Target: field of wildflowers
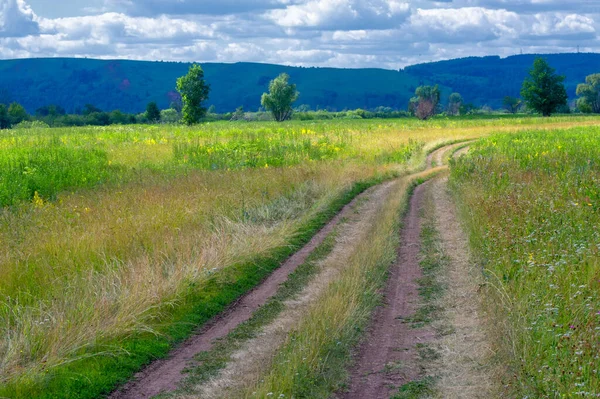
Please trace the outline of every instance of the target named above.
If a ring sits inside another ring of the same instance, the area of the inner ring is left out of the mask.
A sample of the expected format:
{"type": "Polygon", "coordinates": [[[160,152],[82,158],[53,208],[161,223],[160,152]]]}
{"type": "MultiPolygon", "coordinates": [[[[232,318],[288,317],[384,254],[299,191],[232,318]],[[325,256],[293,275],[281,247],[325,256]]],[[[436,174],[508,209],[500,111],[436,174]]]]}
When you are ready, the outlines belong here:
{"type": "Polygon", "coordinates": [[[0,241],[5,249],[0,255],[0,397],[92,398],[109,391],[151,359],[165,355],[172,346],[256,284],[304,242],[342,206],[371,184],[422,168],[425,151],[445,142],[476,138],[499,132],[511,133],[524,129],[549,129],[598,123],[593,117],[527,118],[478,120],[440,119],[426,123],[413,120],[356,120],[274,123],[214,123],[193,127],[171,126],[122,126],[58,129],[25,129],[0,133],[0,241]]]}
{"type": "Polygon", "coordinates": [[[512,135],[494,135],[473,146],[471,153],[454,164],[452,170],[452,180],[468,219],[473,244],[482,263],[490,288],[490,303],[500,327],[499,340],[506,361],[512,366],[504,381],[513,388],[515,397],[557,398],[596,397],[600,389],[600,233],[600,165],[599,161],[600,127],[580,127],[570,129],[546,131],[528,131],[512,135]]]}

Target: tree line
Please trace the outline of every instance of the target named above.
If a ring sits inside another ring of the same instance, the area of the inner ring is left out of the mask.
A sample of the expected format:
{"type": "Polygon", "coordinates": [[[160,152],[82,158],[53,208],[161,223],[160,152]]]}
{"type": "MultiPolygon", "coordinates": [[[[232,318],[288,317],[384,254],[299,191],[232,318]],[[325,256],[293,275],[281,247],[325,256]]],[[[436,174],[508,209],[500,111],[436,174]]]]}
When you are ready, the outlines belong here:
{"type": "MultiPolygon", "coordinates": [[[[283,73],[270,82],[268,92],[262,95],[261,104],[265,111],[256,113],[247,113],[240,107],[234,113],[218,114],[202,105],[209,99],[210,85],[204,80],[204,71],[200,65],[193,64],[187,74],[176,80],[176,87],[181,99],[181,104],[173,103],[169,109],[161,110],[155,102],[148,103],[145,113],[137,114],[127,114],[120,111],[105,112],[88,103],[79,114],[67,114],[63,108],[57,105],[50,105],[37,109],[34,116],[29,115],[23,106],[15,102],[8,105],[0,104],[0,129],[6,129],[11,127],[108,125],[115,124],[172,123],[182,122],[189,125],[208,120],[266,120],[270,119],[281,122],[294,118],[302,120],[344,118],[358,119],[415,116],[423,121],[441,113],[448,115],[466,115],[482,112],[472,104],[466,103],[460,93],[453,93],[448,97],[446,107],[441,104],[441,91],[438,85],[432,86],[424,85],[417,88],[408,105],[408,112],[396,111],[382,106],[373,111],[360,110],[336,112],[319,111],[315,112],[311,111],[305,106],[294,108],[294,104],[300,96],[295,84],[290,83],[288,74],[283,73]]],[[[537,58],[522,86],[521,98],[505,97],[503,103],[505,110],[510,113],[528,111],[548,116],[557,112],[568,112],[567,95],[563,82],[565,77],[556,74],[554,69],[542,58],[537,58]]],[[[600,113],[600,73],[587,76],[586,81],[577,87],[577,111],[585,113],[600,113]]]]}
{"type": "MultiPolygon", "coordinates": [[[[550,66],[547,61],[542,58],[537,58],[522,85],[521,94],[522,99],[506,96],[503,101],[504,108],[510,113],[514,114],[525,109],[542,115],[546,117],[558,112],[570,112],[567,102],[568,96],[564,84],[565,76],[557,75],[555,69],[550,66]]],[[[433,86],[422,86],[416,89],[415,96],[409,102],[409,112],[420,119],[427,120],[440,112],[440,101],[441,93],[438,85],[433,86]]],[[[577,94],[580,98],[576,102],[579,111],[585,113],[600,113],[600,74],[587,76],[586,83],[578,85],[577,94]]],[[[471,112],[463,103],[462,96],[458,93],[452,93],[448,99],[447,114],[452,115],[464,114],[471,112]]]]}

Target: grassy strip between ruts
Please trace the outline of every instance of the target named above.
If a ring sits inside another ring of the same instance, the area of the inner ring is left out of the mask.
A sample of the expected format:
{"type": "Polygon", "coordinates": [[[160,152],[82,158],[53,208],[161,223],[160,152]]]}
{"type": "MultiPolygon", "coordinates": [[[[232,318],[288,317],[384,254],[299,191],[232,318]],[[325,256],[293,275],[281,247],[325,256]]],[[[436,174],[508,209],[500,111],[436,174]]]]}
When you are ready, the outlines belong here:
{"type": "Polygon", "coordinates": [[[347,367],[351,359],[352,350],[360,339],[372,311],[381,301],[380,289],[385,282],[389,267],[395,259],[402,217],[406,211],[408,200],[414,188],[428,178],[432,177],[436,172],[424,172],[415,177],[399,180],[386,200],[377,211],[374,219],[365,232],[365,239],[355,246],[341,274],[314,303],[288,338],[275,357],[269,369],[255,385],[248,388],[245,396],[249,398],[280,397],[298,397],[325,398],[343,387],[343,383],[347,378],[347,367]]]}
{"type": "Polygon", "coordinates": [[[444,287],[439,280],[439,273],[447,264],[448,260],[441,250],[439,233],[436,228],[431,194],[429,191],[425,196],[423,207],[420,217],[423,219],[420,237],[421,241],[420,261],[419,263],[424,276],[417,281],[419,286],[418,290],[422,301],[414,316],[404,319],[405,322],[410,323],[412,328],[421,328],[429,324],[435,319],[437,319],[442,309],[439,304],[439,300],[444,292],[444,287]]]}
{"type": "Polygon", "coordinates": [[[379,183],[390,176],[385,176],[358,183],[335,200],[325,209],[299,229],[297,234],[288,244],[277,249],[268,256],[257,258],[251,262],[231,266],[217,273],[202,286],[190,284],[187,294],[167,312],[161,312],[165,315],[156,322],[158,335],[150,332],[138,334],[107,342],[98,342],[93,356],[89,349],[78,354],[76,360],[48,370],[44,379],[28,380],[18,380],[0,388],[0,397],[15,398],[40,398],[44,399],[65,398],[90,399],[109,393],[119,385],[125,382],[144,365],[155,359],[165,357],[173,346],[187,338],[201,325],[224,310],[233,302],[256,286],[283,262],[288,257],[299,249],[338,212],[355,197],[368,188],[379,183]]]}

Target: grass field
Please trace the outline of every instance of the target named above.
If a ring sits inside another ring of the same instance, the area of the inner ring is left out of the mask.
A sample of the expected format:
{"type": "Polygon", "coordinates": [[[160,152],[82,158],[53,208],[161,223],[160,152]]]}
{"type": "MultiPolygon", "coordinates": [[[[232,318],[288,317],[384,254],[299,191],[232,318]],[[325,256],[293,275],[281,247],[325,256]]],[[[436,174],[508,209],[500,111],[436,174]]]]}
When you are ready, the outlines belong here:
{"type": "MultiPolygon", "coordinates": [[[[553,129],[598,123],[594,118],[561,117],[487,120],[439,119],[425,123],[414,120],[296,122],[284,123],[214,123],[191,128],[162,126],[25,130],[0,133],[0,240],[7,249],[0,256],[0,397],[52,397],[91,398],[110,391],[151,358],[164,356],[170,347],[252,287],[309,238],[334,212],[371,184],[421,168],[426,150],[447,142],[535,128],[552,130],[548,137],[558,136],[553,129]]],[[[387,220],[378,231],[383,243],[394,230],[395,221],[387,220]]],[[[476,173],[465,166],[457,169],[458,176],[476,173]]],[[[584,329],[574,321],[571,337],[584,329]]],[[[591,138],[594,128],[580,128],[591,138]]],[[[390,218],[397,204],[384,214],[390,218]]],[[[594,206],[569,208],[595,210],[594,206]]]]}
{"type": "Polygon", "coordinates": [[[596,397],[600,389],[600,371],[597,366],[600,349],[600,232],[600,167],[599,161],[600,127],[584,127],[565,130],[527,131],[514,135],[493,135],[473,147],[470,155],[456,163],[452,169],[453,184],[464,206],[473,245],[477,250],[489,283],[490,307],[498,325],[498,340],[503,360],[511,366],[505,377],[505,383],[511,387],[510,397],[562,398],[567,397],[596,397]]]}

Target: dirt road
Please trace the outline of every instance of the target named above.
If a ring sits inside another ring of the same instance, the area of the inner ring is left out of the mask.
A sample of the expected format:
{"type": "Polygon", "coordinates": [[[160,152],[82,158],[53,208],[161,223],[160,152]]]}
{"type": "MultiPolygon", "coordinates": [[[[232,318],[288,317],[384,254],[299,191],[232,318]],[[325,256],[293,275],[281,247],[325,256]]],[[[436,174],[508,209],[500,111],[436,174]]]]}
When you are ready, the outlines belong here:
{"type": "MultiPolygon", "coordinates": [[[[490,359],[492,355],[486,333],[478,295],[478,291],[481,275],[471,262],[467,239],[458,220],[455,207],[447,190],[447,177],[443,176],[417,187],[411,201],[409,211],[404,222],[397,262],[392,267],[390,277],[384,292],[384,304],[375,312],[367,335],[356,355],[355,364],[351,371],[348,390],[337,394],[340,399],[377,399],[393,397],[404,386],[422,390],[423,397],[462,398],[468,399],[494,397],[493,370],[490,359]],[[419,296],[419,284],[422,277],[420,236],[423,217],[423,203],[426,196],[433,200],[433,207],[427,216],[435,220],[435,226],[438,232],[441,255],[445,260],[437,283],[444,287],[443,296],[429,306],[439,310],[433,323],[415,326],[405,322],[414,316],[423,301],[419,296]]],[[[443,148],[431,154],[427,161],[430,166],[440,165],[459,145],[443,148]]],[[[466,154],[467,148],[455,152],[454,157],[466,154]]]]}
{"type": "MultiPolygon", "coordinates": [[[[413,364],[415,353],[411,349],[417,342],[433,339],[433,332],[412,329],[402,322],[401,318],[412,314],[418,304],[418,288],[415,281],[421,276],[418,261],[420,224],[418,207],[426,186],[420,186],[415,192],[403,234],[400,255],[401,262],[394,266],[390,280],[395,284],[390,284],[386,290],[386,300],[390,305],[379,310],[375,320],[379,334],[368,341],[373,350],[364,350],[368,357],[358,363],[362,368],[356,370],[361,376],[353,380],[353,386],[348,397],[366,398],[386,396],[351,396],[356,392],[373,392],[378,395],[390,392],[388,388],[381,388],[415,378],[419,375],[419,368],[410,366],[402,369],[402,378],[371,373],[372,377],[364,379],[361,374],[367,370],[378,370],[382,367],[393,367],[397,363],[413,364]],[[393,348],[404,348],[398,352],[393,348]],[[364,381],[366,385],[357,383],[364,381]]],[[[233,305],[223,314],[201,329],[198,333],[172,352],[168,358],[156,361],[135,376],[131,381],[108,397],[112,399],[144,399],[175,390],[185,377],[184,370],[193,364],[194,356],[201,352],[210,350],[216,340],[225,336],[240,324],[248,320],[256,310],[267,302],[277,291],[279,287],[298,266],[305,262],[307,258],[324,240],[342,220],[348,219],[357,203],[369,201],[369,197],[376,199],[386,191],[385,184],[358,196],[352,203],[348,205],[317,234],[307,245],[294,255],[260,285],[233,305]]],[[[428,156],[427,165],[429,169],[441,165],[446,155],[458,145],[453,145],[437,150],[428,156]]]]}

